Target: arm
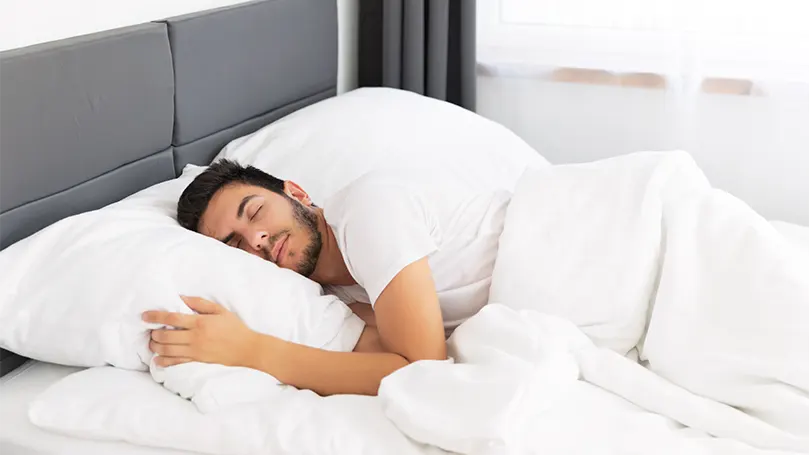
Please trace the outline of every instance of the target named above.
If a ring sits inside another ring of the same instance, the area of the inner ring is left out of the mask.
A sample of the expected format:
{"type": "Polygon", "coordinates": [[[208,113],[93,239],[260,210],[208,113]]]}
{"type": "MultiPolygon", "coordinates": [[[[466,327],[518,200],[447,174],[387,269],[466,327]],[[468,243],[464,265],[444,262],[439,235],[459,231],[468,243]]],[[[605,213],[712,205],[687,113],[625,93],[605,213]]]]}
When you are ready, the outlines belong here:
{"type": "Polygon", "coordinates": [[[259,335],[252,352],[244,366],[267,372],[283,383],[302,389],[309,389],[321,395],[348,394],[376,395],[380,384],[383,378],[408,364],[407,360],[396,354],[378,351],[374,352],[333,352],[284,341],[271,336],[259,335]]]}
{"type": "Polygon", "coordinates": [[[353,353],[335,352],[304,346],[253,332],[234,314],[217,304],[198,298],[183,298],[187,305],[199,314],[193,315],[163,312],[148,312],[144,314],[144,321],[172,326],[186,330],[153,330],[150,349],[159,355],[156,362],[163,367],[194,361],[255,368],[272,375],[282,382],[299,388],[310,389],[321,395],[342,394],[362,394],[375,395],[383,378],[412,361],[431,358],[446,359],[446,348],[437,297],[426,258],[406,267],[390,282],[377,301],[377,320],[382,330],[378,333],[371,327],[366,327],[353,353]],[[390,352],[383,352],[382,345],[390,352]]]}
{"type": "Polygon", "coordinates": [[[404,268],[386,287],[376,302],[376,315],[379,331],[367,325],[353,353],[326,351],[280,340],[273,337],[262,336],[246,366],[269,373],[284,383],[311,390],[321,395],[346,393],[376,395],[383,378],[411,362],[429,359],[441,360],[446,359],[446,346],[440,308],[427,259],[423,258],[404,268]]]}
{"type": "MultiPolygon", "coordinates": [[[[443,341],[443,327],[437,295],[434,290],[434,284],[426,259],[422,259],[400,272],[401,279],[392,281],[378,299],[376,309],[382,313],[386,328],[385,333],[388,346],[394,346],[397,339],[403,339],[402,345],[409,348],[420,349],[415,343],[411,343],[409,339],[425,342],[429,340],[430,336],[423,336],[426,332],[433,336],[432,345],[439,348],[443,341]],[[406,334],[402,329],[415,328],[415,333],[406,334]],[[433,324],[424,324],[429,321],[433,324]]],[[[370,304],[360,303],[352,303],[347,306],[366,323],[366,327],[378,328],[374,310],[370,304]]],[[[381,349],[381,339],[378,331],[374,330],[372,336],[381,349]]],[[[446,353],[438,352],[438,358],[446,358],[446,353]]],[[[403,352],[391,350],[393,352],[403,352]]]]}
{"type": "Polygon", "coordinates": [[[309,347],[252,331],[233,313],[218,304],[199,298],[183,298],[187,305],[199,314],[172,313],[160,311],[151,311],[144,313],[143,318],[146,322],[169,325],[182,330],[162,329],[152,330],[149,348],[158,355],[154,361],[160,366],[167,367],[192,361],[253,368],[270,374],[280,381],[298,388],[309,389],[321,395],[344,394],[359,394],[376,395],[381,379],[409,363],[401,356],[386,352],[381,348],[376,330],[370,327],[365,328],[353,352],[338,352],[309,347]]]}
{"type": "Polygon", "coordinates": [[[366,326],[354,352],[348,353],[326,351],[280,340],[272,337],[262,337],[246,366],[267,372],[284,383],[311,390],[323,395],[346,393],[375,395],[383,378],[411,362],[428,359],[446,360],[446,346],[440,307],[427,260],[423,258],[411,264],[398,273],[386,287],[376,302],[375,311],[379,330],[366,326]]]}
{"type": "Polygon", "coordinates": [[[427,258],[425,257],[403,268],[384,289],[375,303],[375,313],[377,326],[382,344],[388,351],[399,354],[410,362],[421,360],[444,360],[447,356],[443,322],[438,298],[427,258]]]}

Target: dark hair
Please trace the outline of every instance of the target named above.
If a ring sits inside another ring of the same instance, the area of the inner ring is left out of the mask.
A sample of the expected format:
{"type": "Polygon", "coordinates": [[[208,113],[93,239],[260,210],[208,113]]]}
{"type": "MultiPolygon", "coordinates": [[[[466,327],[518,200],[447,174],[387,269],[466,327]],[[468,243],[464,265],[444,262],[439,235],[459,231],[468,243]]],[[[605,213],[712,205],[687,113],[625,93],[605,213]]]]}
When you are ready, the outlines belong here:
{"type": "Polygon", "coordinates": [[[177,207],[177,219],[180,225],[190,230],[198,231],[200,221],[203,214],[214,195],[221,189],[229,184],[238,183],[261,187],[276,193],[286,196],[284,192],[284,181],[252,166],[243,166],[234,161],[223,159],[210,165],[207,169],[194,179],[181,195],[177,207]]]}

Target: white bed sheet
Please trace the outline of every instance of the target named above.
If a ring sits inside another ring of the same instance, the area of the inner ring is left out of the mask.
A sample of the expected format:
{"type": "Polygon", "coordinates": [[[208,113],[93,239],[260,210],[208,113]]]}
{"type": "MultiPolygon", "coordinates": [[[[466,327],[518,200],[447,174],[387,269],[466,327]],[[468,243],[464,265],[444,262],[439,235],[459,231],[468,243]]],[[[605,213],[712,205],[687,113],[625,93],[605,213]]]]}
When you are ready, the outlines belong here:
{"type": "Polygon", "coordinates": [[[192,452],[153,448],[125,443],[88,440],[65,436],[49,432],[34,426],[28,419],[28,408],[30,403],[41,393],[51,385],[70,374],[83,369],[34,361],[29,361],[24,365],[0,379],[0,454],[11,455],[77,454],[88,455],[190,455],[192,452]]]}

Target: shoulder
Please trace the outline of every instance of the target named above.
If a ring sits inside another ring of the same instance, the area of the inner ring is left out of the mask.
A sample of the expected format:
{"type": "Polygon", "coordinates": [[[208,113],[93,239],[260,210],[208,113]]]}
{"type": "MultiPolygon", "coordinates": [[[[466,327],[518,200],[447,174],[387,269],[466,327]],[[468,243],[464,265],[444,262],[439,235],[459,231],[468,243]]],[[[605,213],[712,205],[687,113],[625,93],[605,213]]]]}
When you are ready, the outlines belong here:
{"type": "Polygon", "coordinates": [[[369,302],[374,303],[388,283],[409,264],[434,252],[440,240],[440,231],[431,203],[418,182],[419,178],[411,179],[399,172],[370,172],[345,187],[324,204],[324,215],[327,223],[331,228],[348,270],[357,282],[367,293],[369,302]]]}

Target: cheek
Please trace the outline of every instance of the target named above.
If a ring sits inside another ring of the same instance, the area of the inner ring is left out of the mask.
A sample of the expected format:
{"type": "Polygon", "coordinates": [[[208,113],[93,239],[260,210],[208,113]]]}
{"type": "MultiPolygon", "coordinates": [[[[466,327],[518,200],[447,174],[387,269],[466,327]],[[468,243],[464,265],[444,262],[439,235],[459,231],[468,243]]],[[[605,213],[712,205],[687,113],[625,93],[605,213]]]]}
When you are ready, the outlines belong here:
{"type": "Polygon", "coordinates": [[[296,257],[303,247],[302,243],[302,237],[300,233],[296,233],[291,235],[288,241],[287,249],[286,254],[290,257],[296,257]]]}
{"type": "Polygon", "coordinates": [[[288,233],[297,233],[300,227],[296,221],[285,213],[277,214],[269,212],[260,220],[259,224],[265,229],[272,234],[271,235],[285,232],[288,233]]]}
{"type": "Polygon", "coordinates": [[[287,255],[297,260],[303,258],[312,242],[311,233],[307,230],[301,230],[301,232],[297,232],[291,236],[287,251],[287,255]]]}

